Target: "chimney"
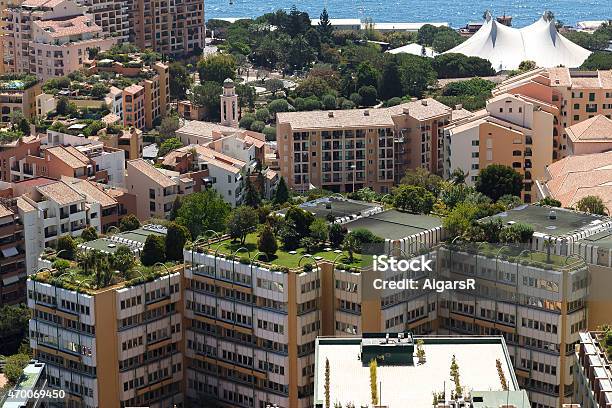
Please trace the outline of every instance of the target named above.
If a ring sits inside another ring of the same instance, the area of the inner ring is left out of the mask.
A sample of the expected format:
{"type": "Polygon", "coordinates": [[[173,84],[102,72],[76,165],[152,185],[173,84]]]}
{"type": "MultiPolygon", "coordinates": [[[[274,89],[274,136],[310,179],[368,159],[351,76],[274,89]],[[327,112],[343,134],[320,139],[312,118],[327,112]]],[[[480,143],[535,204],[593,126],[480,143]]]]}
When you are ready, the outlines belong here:
{"type": "Polygon", "coordinates": [[[427,106],[428,105],[428,101],[426,99],[422,99],[424,100],[421,100],[421,104],[424,106],[427,106]]]}
{"type": "Polygon", "coordinates": [[[328,117],[331,118],[335,117],[334,116],[334,112],[333,111],[329,111],[328,113],[328,117]]]}
{"type": "Polygon", "coordinates": [[[363,112],[364,116],[369,116],[369,110],[364,110],[363,112]]]}
{"type": "Polygon", "coordinates": [[[462,104],[458,104],[456,105],[455,106],[455,110],[460,110],[464,107],[463,106],[462,104]]]}
{"type": "Polygon", "coordinates": [[[411,102],[416,102],[418,99],[419,98],[413,97],[410,98],[411,102]]]}

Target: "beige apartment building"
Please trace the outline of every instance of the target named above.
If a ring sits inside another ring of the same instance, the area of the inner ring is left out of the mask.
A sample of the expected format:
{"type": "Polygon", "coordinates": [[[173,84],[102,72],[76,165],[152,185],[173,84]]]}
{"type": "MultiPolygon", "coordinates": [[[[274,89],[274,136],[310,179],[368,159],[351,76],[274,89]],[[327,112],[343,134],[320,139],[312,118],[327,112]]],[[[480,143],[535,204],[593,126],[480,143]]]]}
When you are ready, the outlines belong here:
{"type": "Polygon", "coordinates": [[[519,94],[500,94],[487,101],[486,108],[465,119],[457,121],[443,130],[446,136],[445,168],[444,175],[450,177],[451,172],[458,168],[467,174],[467,183],[473,185],[476,181],[480,170],[491,164],[501,164],[511,167],[524,176],[523,200],[528,203],[535,199],[536,193],[532,183],[544,177],[546,166],[553,162],[553,134],[555,115],[559,112],[556,106],[519,94]]]}
{"type": "Polygon", "coordinates": [[[159,268],[154,273],[154,280],[144,282],[136,280],[129,285],[125,282],[95,289],[91,279],[86,278],[82,281],[71,281],[69,289],[52,286],[48,274],[39,273],[40,279],[28,281],[28,306],[34,312],[30,323],[30,345],[37,359],[46,364],[49,387],[66,391],[68,406],[116,408],[134,406],[164,408],[182,405],[183,362],[182,279],[178,271],[159,268]]]}
{"type": "Polygon", "coordinates": [[[82,68],[85,61],[89,59],[88,50],[95,48],[106,50],[115,43],[116,39],[104,34],[102,30],[86,12],[85,8],[70,0],[27,0],[17,6],[5,10],[2,44],[5,72],[30,73],[43,80],[63,76],[82,68]]]}
{"type": "Polygon", "coordinates": [[[134,195],[138,198],[136,216],[143,221],[152,218],[167,218],[177,197],[184,194],[192,194],[194,187],[194,183],[193,179],[186,177],[182,177],[179,172],[171,171],[154,167],[143,159],[127,161],[126,187],[129,193],[134,195]]]}
{"type": "Polygon", "coordinates": [[[553,132],[553,160],[557,160],[569,154],[567,136],[564,130],[568,127],[601,114],[611,119],[612,113],[612,71],[583,71],[561,67],[556,68],[538,69],[510,78],[503,82],[493,90],[494,97],[504,93],[521,94],[558,107],[558,112],[555,116],[553,132]]]}
{"type": "Polygon", "coordinates": [[[25,246],[24,228],[22,220],[19,215],[18,204],[18,199],[8,198],[0,198],[0,307],[9,304],[16,304],[24,301],[25,287],[26,275],[27,277],[25,246]]]}
{"type": "Polygon", "coordinates": [[[290,188],[303,191],[313,186],[337,192],[353,191],[368,186],[378,192],[386,193],[403,175],[407,169],[421,167],[436,173],[442,170],[442,142],[438,132],[452,120],[452,109],[432,99],[428,98],[387,108],[277,113],[277,137],[278,151],[281,158],[280,169],[290,188]]]}
{"type": "Polygon", "coordinates": [[[189,0],[176,4],[158,0],[128,0],[127,4],[130,30],[129,39],[141,48],[149,48],[166,55],[179,56],[185,55],[204,48],[205,36],[204,0],[189,0]]]}
{"type": "Polygon", "coordinates": [[[26,119],[32,119],[36,114],[36,98],[42,91],[42,83],[38,81],[32,81],[33,77],[24,75],[15,75],[9,74],[7,75],[0,75],[0,123],[10,123],[13,112],[21,112],[26,119]]]}

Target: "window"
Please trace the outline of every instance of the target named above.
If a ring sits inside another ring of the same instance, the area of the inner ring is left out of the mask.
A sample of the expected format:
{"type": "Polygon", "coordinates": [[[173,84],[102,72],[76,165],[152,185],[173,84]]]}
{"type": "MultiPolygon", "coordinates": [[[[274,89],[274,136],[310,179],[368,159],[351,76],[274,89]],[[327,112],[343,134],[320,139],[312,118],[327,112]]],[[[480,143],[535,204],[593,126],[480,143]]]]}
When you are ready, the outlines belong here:
{"type": "Polygon", "coordinates": [[[150,199],[155,199],[155,190],[153,189],[149,189],[149,195],[150,199]]]}
{"type": "Polygon", "coordinates": [[[155,202],[151,201],[150,204],[150,211],[154,212],[156,209],[155,202]]]}

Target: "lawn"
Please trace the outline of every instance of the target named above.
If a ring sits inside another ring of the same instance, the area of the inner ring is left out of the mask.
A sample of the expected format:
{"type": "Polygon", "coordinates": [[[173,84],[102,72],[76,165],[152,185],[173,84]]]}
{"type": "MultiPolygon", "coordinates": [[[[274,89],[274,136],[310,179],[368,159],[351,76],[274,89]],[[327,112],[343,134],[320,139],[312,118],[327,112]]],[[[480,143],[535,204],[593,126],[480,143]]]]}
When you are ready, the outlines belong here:
{"type": "MultiPolygon", "coordinates": [[[[219,252],[228,255],[232,255],[241,247],[247,248],[251,256],[258,252],[257,247],[257,233],[248,234],[244,246],[237,242],[233,242],[229,240],[224,241],[220,244],[214,244],[210,247],[213,252],[219,247],[219,252]]],[[[340,254],[333,251],[325,251],[324,247],[311,254],[314,257],[320,257],[324,260],[332,262],[338,257],[336,263],[340,263],[354,267],[360,267],[362,264],[362,260],[366,260],[370,257],[365,257],[359,254],[355,254],[353,262],[351,264],[348,259],[348,254],[345,250],[340,254]]],[[[299,259],[307,253],[304,248],[298,248],[295,254],[291,254],[287,251],[283,250],[279,241],[278,246],[279,248],[273,258],[269,259],[269,263],[290,268],[294,268],[298,267],[299,259]]],[[[246,251],[242,250],[235,255],[238,257],[249,257],[246,251]]],[[[261,255],[259,261],[266,262],[266,255],[261,255]]],[[[302,266],[308,263],[308,259],[304,258],[301,263],[302,266]]]]}

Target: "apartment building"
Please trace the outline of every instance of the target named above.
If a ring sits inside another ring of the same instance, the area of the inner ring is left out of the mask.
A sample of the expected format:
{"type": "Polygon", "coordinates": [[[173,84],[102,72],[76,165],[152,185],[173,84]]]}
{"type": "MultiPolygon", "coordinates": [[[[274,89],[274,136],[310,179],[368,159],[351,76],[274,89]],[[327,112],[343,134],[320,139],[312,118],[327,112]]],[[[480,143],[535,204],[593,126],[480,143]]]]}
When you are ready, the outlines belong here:
{"type": "Polygon", "coordinates": [[[0,201],[0,250],[1,254],[0,261],[0,306],[22,302],[24,299],[26,271],[25,252],[24,227],[21,219],[19,215],[18,203],[18,199],[2,198],[0,201]]]}
{"type": "Polygon", "coordinates": [[[141,130],[134,127],[127,129],[120,129],[117,133],[112,129],[107,128],[104,133],[104,137],[98,138],[103,142],[105,146],[121,150],[123,151],[126,160],[134,160],[142,157],[143,145],[143,134],[141,130]]]}
{"type": "Polygon", "coordinates": [[[79,237],[84,229],[88,226],[87,220],[98,219],[100,214],[89,212],[85,196],[79,193],[64,182],[45,178],[38,178],[14,183],[12,187],[14,196],[22,198],[19,204],[19,216],[22,220],[24,231],[27,274],[33,273],[38,268],[38,257],[45,248],[55,245],[59,237],[67,235],[79,237]]]}
{"type": "Polygon", "coordinates": [[[123,125],[127,127],[134,127],[142,130],[145,126],[145,95],[143,86],[134,84],[124,89],[122,105],[124,109],[123,125]]]}
{"type": "Polygon", "coordinates": [[[576,352],[577,357],[574,372],[576,373],[575,392],[575,400],[581,408],[600,408],[612,406],[612,372],[610,368],[610,363],[611,357],[607,347],[611,346],[609,344],[609,332],[592,331],[580,333],[580,342],[576,352]]]}
{"type": "Polygon", "coordinates": [[[89,0],[78,0],[77,3],[85,7],[87,14],[92,16],[96,25],[102,28],[104,35],[114,37],[119,42],[124,42],[128,40],[129,28],[129,24],[127,12],[127,2],[123,0],[118,1],[114,0],[99,1],[89,0]]]}
{"type": "Polygon", "coordinates": [[[193,179],[187,177],[183,177],[177,172],[155,167],[142,159],[127,161],[126,189],[129,193],[138,197],[136,216],[143,221],[152,218],[167,218],[172,208],[174,202],[179,195],[186,195],[191,194],[194,190],[194,183],[193,179]]]}
{"type": "Polygon", "coordinates": [[[127,5],[130,31],[129,36],[129,41],[134,43],[142,49],[148,48],[160,53],[177,57],[183,56],[205,49],[205,33],[204,0],[189,0],[176,5],[163,1],[135,0],[128,0],[127,5]]]}
{"type": "Polygon", "coordinates": [[[114,44],[117,40],[104,34],[102,30],[86,12],[85,8],[70,0],[54,1],[31,0],[6,10],[4,21],[4,34],[2,38],[4,54],[4,68],[6,72],[30,73],[42,80],[64,76],[83,67],[84,62],[89,59],[88,50],[95,48],[106,50],[114,44]]]}
{"type": "Polygon", "coordinates": [[[562,207],[575,207],[580,200],[587,196],[596,196],[601,198],[607,208],[612,208],[612,170],[609,166],[612,161],[612,152],[608,152],[568,156],[547,166],[544,179],[536,181],[538,200],[546,197],[550,197],[561,202],[562,207]]]}
{"type": "Polygon", "coordinates": [[[277,141],[279,154],[282,159],[280,166],[281,174],[293,189],[304,191],[313,186],[336,192],[352,191],[367,187],[383,193],[389,192],[391,188],[409,168],[423,167],[435,173],[441,170],[442,146],[438,130],[450,122],[452,109],[430,98],[395,106],[390,108],[277,113],[277,141]]]}
{"type": "Polygon", "coordinates": [[[105,287],[95,286],[91,278],[69,282],[69,289],[54,286],[50,275],[45,272],[38,274],[36,280],[28,280],[28,307],[34,312],[30,324],[30,345],[37,359],[46,364],[49,389],[62,389],[67,393],[66,401],[75,406],[115,408],[131,406],[145,406],[161,408],[183,405],[182,383],[184,367],[183,358],[182,283],[179,271],[162,269],[154,270],[151,280],[143,282],[139,279],[124,281],[105,287]]]}
{"type": "Polygon", "coordinates": [[[535,181],[544,177],[546,166],[553,162],[553,153],[554,123],[558,110],[557,106],[518,94],[514,95],[506,93],[494,97],[487,101],[486,108],[463,120],[459,120],[444,129],[446,147],[444,173],[447,178],[456,169],[461,169],[468,175],[466,182],[472,186],[477,179],[479,171],[491,164],[500,164],[509,166],[524,176],[524,184],[522,198],[527,204],[535,199],[536,192],[533,186],[535,181]]]}
{"type": "Polygon", "coordinates": [[[521,94],[557,106],[559,110],[555,117],[553,132],[553,161],[568,155],[568,141],[564,129],[600,114],[609,118],[612,114],[612,71],[583,71],[561,67],[556,68],[538,69],[507,79],[493,90],[493,95],[497,96],[503,93],[521,94]]]}
{"type": "Polygon", "coordinates": [[[360,337],[325,337],[316,339],[315,399],[314,408],[324,408],[326,399],[343,405],[370,406],[372,399],[372,388],[370,384],[370,361],[376,361],[376,394],[379,406],[396,407],[457,406],[460,398],[465,406],[499,408],[504,407],[527,408],[531,406],[526,392],[520,389],[504,340],[498,337],[475,337],[469,336],[437,337],[419,336],[401,332],[397,333],[368,333],[360,337]],[[454,380],[448,373],[452,360],[457,364],[460,374],[460,384],[470,389],[461,397],[451,397],[454,380]],[[424,350],[424,359],[416,356],[417,350],[424,350]],[[504,377],[507,389],[502,388],[500,376],[504,377]],[[432,405],[432,394],[436,403],[432,405]],[[329,391],[324,389],[329,384],[329,391]]]}
{"type": "Polygon", "coordinates": [[[593,153],[599,153],[612,150],[612,119],[600,114],[577,123],[565,129],[565,133],[567,136],[568,155],[577,155],[593,153]]]}
{"type": "Polygon", "coordinates": [[[31,154],[36,154],[40,149],[40,145],[41,143],[39,138],[33,136],[29,137],[24,137],[11,142],[0,145],[0,181],[9,182],[13,180],[11,172],[17,168],[17,163],[22,160],[27,156],[31,154]]]}
{"type": "Polygon", "coordinates": [[[41,92],[41,83],[32,76],[26,75],[5,74],[0,76],[0,123],[7,124],[11,122],[11,118],[13,113],[21,112],[26,119],[32,119],[36,114],[35,99],[41,92]]]}

